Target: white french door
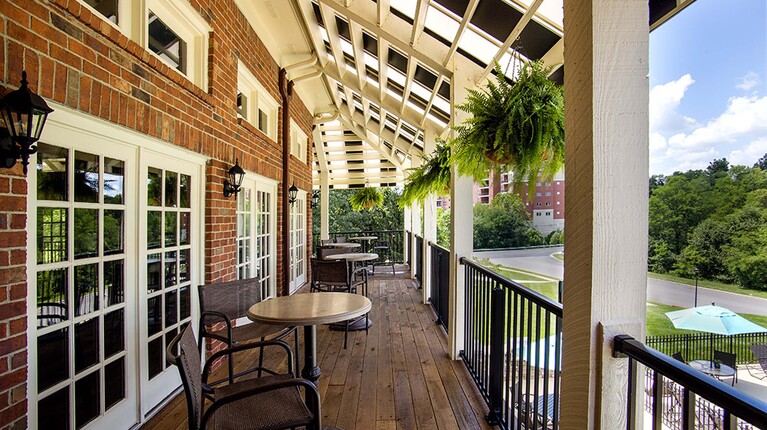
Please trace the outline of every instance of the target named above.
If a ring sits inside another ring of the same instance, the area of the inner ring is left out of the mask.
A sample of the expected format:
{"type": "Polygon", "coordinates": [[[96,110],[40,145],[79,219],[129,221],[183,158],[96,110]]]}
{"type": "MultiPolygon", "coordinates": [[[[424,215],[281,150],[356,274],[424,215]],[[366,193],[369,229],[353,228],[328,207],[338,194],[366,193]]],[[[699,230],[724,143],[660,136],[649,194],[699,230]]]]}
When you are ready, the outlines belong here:
{"type": "Polygon", "coordinates": [[[141,411],[144,415],[181,385],[178,370],[167,362],[166,347],[185,324],[190,323],[196,328],[198,316],[195,294],[199,276],[202,222],[201,199],[202,166],[193,162],[146,150],[141,153],[139,173],[142,185],[139,195],[139,259],[138,303],[141,387],[141,411]]]}
{"type": "Polygon", "coordinates": [[[299,191],[296,201],[290,206],[290,249],[289,253],[290,259],[290,294],[294,292],[306,282],[306,199],[306,192],[299,191]]]}
{"type": "Polygon", "coordinates": [[[51,429],[126,428],[139,422],[136,377],[135,307],[136,303],[134,291],[136,267],[135,254],[135,205],[137,201],[136,148],[118,144],[100,136],[50,121],[44,143],[40,143],[29,174],[28,212],[29,362],[29,428],[51,429]]]}
{"type": "Polygon", "coordinates": [[[263,298],[275,297],[276,292],[276,201],[277,183],[264,177],[253,175],[247,175],[243,181],[240,191],[237,195],[237,275],[239,280],[258,276],[263,298]]]}

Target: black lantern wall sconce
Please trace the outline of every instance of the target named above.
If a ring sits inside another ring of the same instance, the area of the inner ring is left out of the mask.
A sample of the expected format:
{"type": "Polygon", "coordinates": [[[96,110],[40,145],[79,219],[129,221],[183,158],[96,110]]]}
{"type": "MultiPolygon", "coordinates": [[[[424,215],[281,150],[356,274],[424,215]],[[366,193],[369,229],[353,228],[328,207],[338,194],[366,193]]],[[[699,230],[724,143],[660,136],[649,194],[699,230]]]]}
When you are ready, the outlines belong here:
{"type": "Polygon", "coordinates": [[[320,195],[320,191],[318,190],[313,190],[312,193],[311,207],[314,208],[316,208],[319,204],[320,195]]]}
{"type": "Polygon", "coordinates": [[[295,183],[293,183],[289,189],[288,192],[289,198],[289,202],[291,206],[295,203],[297,199],[298,189],[295,185],[295,183]]]}
{"type": "Polygon", "coordinates": [[[5,95],[0,102],[0,110],[6,127],[4,131],[0,131],[0,167],[9,168],[14,166],[19,158],[23,166],[25,176],[28,172],[29,157],[38,150],[34,145],[39,139],[49,113],[54,111],[49,107],[43,98],[29,90],[27,85],[26,72],[22,71],[21,87],[5,95]]]}
{"type": "Polygon", "coordinates": [[[236,159],[235,165],[231,167],[228,171],[228,179],[224,180],[223,187],[223,194],[225,198],[232,196],[236,196],[240,189],[245,173],[243,169],[239,165],[236,159]]]}

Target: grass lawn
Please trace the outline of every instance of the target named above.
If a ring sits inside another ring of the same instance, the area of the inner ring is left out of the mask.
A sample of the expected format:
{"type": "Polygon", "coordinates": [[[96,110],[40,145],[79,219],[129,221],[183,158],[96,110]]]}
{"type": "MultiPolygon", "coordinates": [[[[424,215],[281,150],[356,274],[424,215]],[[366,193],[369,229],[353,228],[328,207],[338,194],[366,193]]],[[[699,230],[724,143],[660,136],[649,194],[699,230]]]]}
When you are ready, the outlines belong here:
{"type": "MultiPolygon", "coordinates": [[[[689,333],[700,334],[701,332],[686,330],[681,330],[674,328],[670,320],[665,314],[666,312],[683,309],[668,305],[649,303],[647,305],[647,336],[654,336],[677,335],[685,334],[689,333]]],[[[747,314],[739,314],[750,321],[767,328],[767,316],[747,314]]]]}
{"type": "MultiPolygon", "coordinates": [[[[698,285],[702,287],[756,297],[767,298],[767,291],[748,289],[746,289],[735,284],[728,284],[715,281],[699,279],[698,285]]],[[[695,284],[695,280],[676,276],[668,274],[661,274],[650,272],[648,272],[648,277],[694,286],[695,284]]]]}
{"type": "Polygon", "coordinates": [[[558,253],[556,253],[552,254],[553,257],[561,261],[565,260],[564,259],[564,253],[560,252],[558,253]]]}

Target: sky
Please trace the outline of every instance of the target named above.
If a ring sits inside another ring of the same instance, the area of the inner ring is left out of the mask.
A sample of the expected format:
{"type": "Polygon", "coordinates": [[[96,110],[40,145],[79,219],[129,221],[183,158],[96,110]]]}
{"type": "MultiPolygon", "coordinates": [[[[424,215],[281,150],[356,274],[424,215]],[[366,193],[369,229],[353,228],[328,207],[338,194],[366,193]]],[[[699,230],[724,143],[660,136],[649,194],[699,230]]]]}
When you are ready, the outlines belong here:
{"type": "Polygon", "coordinates": [[[752,165],[767,152],[767,0],[696,0],[676,16],[653,31],[650,36],[650,174],[666,174],[693,169],[705,169],[713,159],[725,158],[733,165],[752,165]]]}

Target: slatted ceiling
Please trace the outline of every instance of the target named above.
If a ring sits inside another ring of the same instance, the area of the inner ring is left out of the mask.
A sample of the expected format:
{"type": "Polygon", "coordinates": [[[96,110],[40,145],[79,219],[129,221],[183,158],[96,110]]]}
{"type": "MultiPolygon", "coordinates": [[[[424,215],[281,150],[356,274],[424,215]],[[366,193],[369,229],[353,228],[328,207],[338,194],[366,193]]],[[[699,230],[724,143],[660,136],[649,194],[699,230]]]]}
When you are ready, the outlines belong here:
{"type": "Polygon", "coordinates": [[[553,72],[548,78],[559,85],[563,85],[564,83],[564,65],[563,65],[553,72]]]}
{"type": "MultiPolygon", "coordinates": [[[[488,64],[498,58],[504,67],[516,47],[521,51],[521,62],[543,58],[550,65],[560,66],[563,61],[561,43],[562,17],[555,0],[545,0],[538,10],[528,11],[526,4],[541,4],[532,0],[432,0],[384,1],[379,6],[375,0],[291,0],[290,5],[297,6],[302,24],[311,35],[308,39],[325,73],[320,77],[330,100],[327,105],[339,109],[333,128],[348,129],[341,140],[337,134],[321,132],[316,148],[324,152],[326,161],[334,163],[330,183],[361,186],[366,176],[376,175],[376,170],[401,177],[404,162],[423,152],[425,131],[439,136],[447,130],[452,112],[451,90],[452,64],[457,62],[483,85],[489,72],[488,64]],[[359,137],[347,140],[347,135],[359,137]]],[[[688,4],[693,0],[649,0],[651,22],[662,21],[688,4]]],[[[564,67],[558,67],[549,78],[561,84],[564,67]]],[[[389,179],[378,178],[379,183],[392,183],[389,179]]]]}
{"type": "Polygon", "coordinates": [[[499,41],[504,41],[509,35],[516,24],[522,18],[522,13],[507,3],[502,0],[481,0],[478,5],[474,14],[470,22],[483,31],[499,41]],[[503,16],[503,20],[498,18],[503,16]]]}

